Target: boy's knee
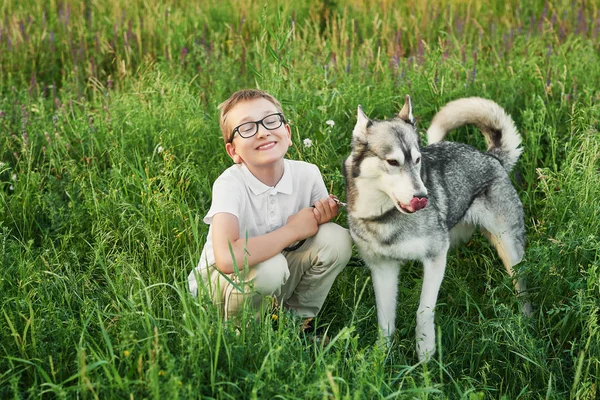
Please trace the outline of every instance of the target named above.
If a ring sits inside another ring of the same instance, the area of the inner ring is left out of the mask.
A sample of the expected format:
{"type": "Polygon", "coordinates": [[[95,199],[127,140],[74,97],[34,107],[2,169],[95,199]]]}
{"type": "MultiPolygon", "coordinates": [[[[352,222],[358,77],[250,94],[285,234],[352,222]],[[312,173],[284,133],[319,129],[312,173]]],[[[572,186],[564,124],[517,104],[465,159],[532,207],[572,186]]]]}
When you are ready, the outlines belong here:
{"type": "Polygon", "coordinates": [[[319,226],[318,239],[322,244],[322,246],[327,249],[326,253],[332,262],[339,262],[343,261],[345,265],[349,260],[352,254],[352,240],[348,230],[334,223],[327,223],[319,226]]]}
{"type": "Polygon", "coordinates": [[[289,278],[290,274],[287,261],[281,253],[269,259],[252,267],[255,269],[253,282],[255,291],[264,296],[271,295],[278,295],[281,288],[289,278]]]}

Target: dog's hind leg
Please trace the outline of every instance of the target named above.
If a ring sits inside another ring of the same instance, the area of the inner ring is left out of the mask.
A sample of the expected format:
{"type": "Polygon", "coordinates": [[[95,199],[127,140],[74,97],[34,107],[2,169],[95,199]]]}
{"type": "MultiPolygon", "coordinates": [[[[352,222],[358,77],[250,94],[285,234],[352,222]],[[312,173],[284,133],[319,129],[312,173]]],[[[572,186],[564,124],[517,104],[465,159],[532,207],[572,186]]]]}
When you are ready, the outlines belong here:
{"type": "Polygon", "coordinates": [[[378,318],[378,322],[385,342],[389,347],[395,330],[395,325],[397,298],[398,278],[400,267],[398,261],[394,260],[387,260],[383,261],[379,260],[368,264],[371,270],[372,281],[374,286],[378,318]]]}
{"type": "MultiPolygon", "coordinates": [[[[495,248],[507,272],[512,279],[518,296],[522,299],[526,291],[526,284],[524,278],[515,276],[514,266],[521,262],[525,249],[525,230],[522,206],[516,191],[507,178],[491,185],[486,193],[486,198],[474,201],[471,208],[473,210],[470,214],[480,225],[483,233],[495,248]]],[[[532,308],[530,302],[522,301],[521,312],[528,317],[532,314],[532,308]]]]}
{"type": "MultiPolygon", "coordinates": [[[[499,256],[507,272],[512,279],[517,294],[521,297],[524,295],[527,289],[525,279],[522,277],[515,278],[514,266],[521,261],[524,253],[523,238],[518,239],[506,233],[493,233],[488,230],[483,230],[484,234],[496,249],[499,256]]],[[[530,302],[526,301],[522,305],[522,313],[526,316],[531,316],[532,312],[532,307],[530,302]]]]}
{"type": "Polygon", "coordinates": [[[448,244],[435,258],[428,259],[423,262],[424,271],[421,295],[417,314],[416,337],[416,345],[419,361],[427,361],[435,354],[435,324],[434,319],[435,311],[439,290],[445,273],[448,244]]]}

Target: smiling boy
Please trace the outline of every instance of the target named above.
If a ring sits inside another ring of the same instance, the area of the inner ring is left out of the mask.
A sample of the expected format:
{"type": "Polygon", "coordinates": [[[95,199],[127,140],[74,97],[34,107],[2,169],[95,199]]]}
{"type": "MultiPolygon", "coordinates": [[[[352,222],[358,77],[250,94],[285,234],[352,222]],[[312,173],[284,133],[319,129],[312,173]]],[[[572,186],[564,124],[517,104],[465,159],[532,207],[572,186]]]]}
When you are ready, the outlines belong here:
{"type": "Polygon", "coordinates": [[[227,153],[235,163],[221,174],[213,185],[212,204],[204,220],[210,227],[199,265],[189,274],[189,286],[192,294],[197,295],[199,278],[207,286],[211,299],[223,312],[226,320],[239,314],[245,301],[249,301],[258,311],[267,296],[272,296],[300,317],[312,318],[319,312],[335,279],[347,263],[351,255],[351,240],[347,230],[331,222],[338,212],[337,204],[328,193],[318,168],[313,164],[285,159],[288,148],[292,145],[290,128],[285,119],[280,103],[265,91],[249,89],[238,91],[220,105],[220,125],[227,153]],[[234,261],[241,271],[234,275],[234,261]],[[249,268],[244,269],[245,261],[249,268]]]}

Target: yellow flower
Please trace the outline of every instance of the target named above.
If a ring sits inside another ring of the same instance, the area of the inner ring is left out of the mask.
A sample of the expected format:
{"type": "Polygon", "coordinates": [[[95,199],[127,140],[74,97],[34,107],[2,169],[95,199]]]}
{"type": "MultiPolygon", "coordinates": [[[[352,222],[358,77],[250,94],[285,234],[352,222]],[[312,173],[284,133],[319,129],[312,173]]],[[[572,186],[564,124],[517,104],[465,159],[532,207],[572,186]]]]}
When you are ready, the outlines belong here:
{"type": "Polygon", "coordinates": [[[277,321],[278,319],[278,315],[276,314],[272,314],[271,317],[274,321],[277,321]]]}
{"type": "Polygon", "coordinates": [[[125,357],[129,357],[131,353],[130,352],[129,350],[125,350],[123,353],[123,354],[125,357]]]}
{"type": "Polygon", "coordinates": [[[160,370],[158,373],[159,376],[164,376],[165,374],[164,370],[160,370]]]}

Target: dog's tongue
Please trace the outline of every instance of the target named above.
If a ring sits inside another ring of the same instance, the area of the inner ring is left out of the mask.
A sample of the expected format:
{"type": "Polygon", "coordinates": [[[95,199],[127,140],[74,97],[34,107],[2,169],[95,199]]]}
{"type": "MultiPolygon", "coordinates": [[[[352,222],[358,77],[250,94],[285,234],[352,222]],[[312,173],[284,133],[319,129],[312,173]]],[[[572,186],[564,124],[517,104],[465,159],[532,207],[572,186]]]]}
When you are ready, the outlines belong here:
{"type": "Polygon", "coordinates": [[[410,201],[410,205],[413,209],[415,211],[425,208],[427,204],[427,198],[419,198],[415,197],[410,201]]]}

